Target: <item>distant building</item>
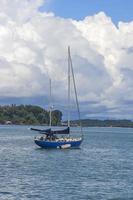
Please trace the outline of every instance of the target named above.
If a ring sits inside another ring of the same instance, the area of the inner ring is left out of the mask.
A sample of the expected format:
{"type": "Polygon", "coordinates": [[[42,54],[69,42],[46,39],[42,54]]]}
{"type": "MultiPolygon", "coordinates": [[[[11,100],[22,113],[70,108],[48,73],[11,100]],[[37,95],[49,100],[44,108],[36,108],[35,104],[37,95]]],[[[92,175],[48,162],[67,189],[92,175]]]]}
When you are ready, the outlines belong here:
{"type": "Polygon", "coordinates": [[[61,122],[62,127],[63,126],[67,126],[67,122],[61,122]]]}
{"type": "Polygon", "coordinates": [[[6,126],[7,125],[11,125],[13,123],[10,121],[5,121],[6,126]]]}

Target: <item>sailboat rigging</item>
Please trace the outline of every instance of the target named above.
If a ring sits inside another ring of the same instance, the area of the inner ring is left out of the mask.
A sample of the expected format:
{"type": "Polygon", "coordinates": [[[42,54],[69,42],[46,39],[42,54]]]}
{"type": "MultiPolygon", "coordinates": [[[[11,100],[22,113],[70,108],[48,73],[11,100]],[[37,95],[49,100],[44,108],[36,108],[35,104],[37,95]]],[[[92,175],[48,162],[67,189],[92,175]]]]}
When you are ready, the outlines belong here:
{"type": "Polygon", "coordinates": [[[37,131],[41,134],[44,134],[41,136],[37,137],[36,136],[34,140],[37,145],[43,148],[75,148],[79,147],[83,140],[83,136],[81,123],[80,116],[80,111],[79,106],[75,80],[73,67],[72,60],[70,52],[70,47],[68,47],[68,117],[67,128],[66,128],[62,130],[53,130],[51,129],[52,121],[52,114],[51,95],[51,78],[50,81],[50,108],[49,113],[50,117],[49,124],[49,128],[47,129],[41,129],[31,128],[31,130],[36,131],[37,131]],[[77,107],[78,115],[79,120],[81,129],[81,137],[70,137],[70,100],[71,82],[71,75],[72,77],[75,94],[76,103],[77,107]],[[59,137],[59,135],[69,135],[69,137],[62,137],[64,136],[59,137]]]}

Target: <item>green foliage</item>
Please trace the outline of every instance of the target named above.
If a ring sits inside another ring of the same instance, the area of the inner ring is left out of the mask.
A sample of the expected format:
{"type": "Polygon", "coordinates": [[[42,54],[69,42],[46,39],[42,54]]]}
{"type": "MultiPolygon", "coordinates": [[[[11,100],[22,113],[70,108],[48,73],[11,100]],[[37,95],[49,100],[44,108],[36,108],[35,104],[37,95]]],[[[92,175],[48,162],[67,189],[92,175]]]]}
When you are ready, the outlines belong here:
{"type": "MultiPolygon", "coordinates": [[[[8,106],[10,105],[4,106],[0,106],[0,124],[3,124],[9,121],[14,124],[49,124],[49,111],[47,111],[44,109],[38,106],[28,105],[17,105],[19,106],[12,104],[14,105],[8,106]]],[[[52,112],[52,124],[55,125],[60,124],[61,122],[62,117],[62,113],[60,111],[56,110],[52,112]]]]}
{"type": "Polygon", "coordinates": [[[59,125],[61,121],[62,117],[62,112],[59,111],[59,110],[56,110],[52,111],[52,125],[55,125],[53,126],[58,125],[59,125]]]}
{"type": "MultiPolygon", "coordinates": [[[[133,128],[133,121],[124,119],[122,120],[106,120],[90,119],[83,119],[81,120],[82,126],[87,127],[128,127],[133,128]]],[[[71,124],[74,126],[75,126],[79,123],[78,122],[77,120],[73,120],[72,122],[71,120],[71,124]]]]}

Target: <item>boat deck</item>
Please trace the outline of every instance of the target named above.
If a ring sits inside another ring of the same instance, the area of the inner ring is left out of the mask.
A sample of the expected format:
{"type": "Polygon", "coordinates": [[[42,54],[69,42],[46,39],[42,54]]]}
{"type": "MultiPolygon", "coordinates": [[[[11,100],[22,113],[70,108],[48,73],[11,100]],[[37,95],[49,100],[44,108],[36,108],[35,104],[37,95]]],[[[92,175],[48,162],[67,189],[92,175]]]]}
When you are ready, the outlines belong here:
{"type": "Polygon", "coordinates": [[[58,138],[54,139],[50,138],[48,139],[45,137],[36,137],[35,140],[36,140],[40,141],[39,140],[43,141],[47,141],[51,142],[49,141],[56,142],[68,142],[75,141],[79,141],[83,138],[79,137],[81,138],[58,138]]]}

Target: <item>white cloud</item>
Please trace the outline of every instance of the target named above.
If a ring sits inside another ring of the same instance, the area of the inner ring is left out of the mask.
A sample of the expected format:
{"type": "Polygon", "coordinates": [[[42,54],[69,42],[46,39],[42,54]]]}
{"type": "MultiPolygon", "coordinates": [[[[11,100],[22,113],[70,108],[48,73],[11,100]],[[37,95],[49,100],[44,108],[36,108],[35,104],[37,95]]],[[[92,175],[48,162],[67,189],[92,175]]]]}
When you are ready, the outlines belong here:
{"type": "Polygon", "coordinates": [[[19,22],[17,23],[22,23],[26,21],[32,19],[30,18],[34,17],[34,15],[38,14],[38,7],[42,5],[43,1],[44,0],[22,0],[24,1],[18,0],[12,0],[14,1],[6,0],[1,0],[0,3],[0,10],[1,14],[8,16],[9,18],[13,20],[19,22]]]}
{"type": "MultiPolygon", "coordinates": [[[[0,91],[1,97],[27,97],[48,94],[48,74],[50,75],[53,81],[53,89],[55,98],[63,99],[66,97],[67,87],[67,46],[70,45],[72,50],[72,55],[80,102],[85,103],[85,110],[92,106],[92,108],[98,110],[102,113],[102,109],[104,106],[103,113],[113,113],[109,110],[118,107],[120,114],[127,112],[127,104],[133,102],[133,83],[132,79],[133,71],[133,22],[128,23],[120,22],[119,23],[117,28],[105,13],[101,12],[93,16],[87,16],[84,20],[80,21],[69,19],[65,19],[55,16],[51,13],[40,13],[39,8],[43,2],[42,0],[15,0],[11,1],[7,0],[1,0],[0,15],[0,91]],[[93,102],[97,102],[97,107],[93,106],[93,102]]],[[[115,112],[111,115],[114,116],[115,112]]]]}

